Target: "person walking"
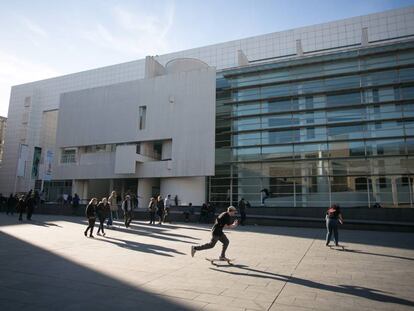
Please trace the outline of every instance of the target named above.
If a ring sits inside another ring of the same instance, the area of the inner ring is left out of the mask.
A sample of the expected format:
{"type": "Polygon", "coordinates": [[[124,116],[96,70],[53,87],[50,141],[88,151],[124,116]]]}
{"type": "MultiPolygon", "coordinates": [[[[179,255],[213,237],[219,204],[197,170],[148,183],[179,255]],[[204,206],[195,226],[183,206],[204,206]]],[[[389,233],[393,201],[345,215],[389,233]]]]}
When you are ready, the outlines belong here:
{"type": "Polygon", "coordinates": [[[130,195],[126,195],[125,199],[122,204],[122,209],[124,213],[125,223],[125,227],[128,229],[132,220],[132,215],[134,207],[134,203],[131,199],[130,195]]]}
{"type": "Polygon", "coordinates": [[[26,201],[27,212],[26,216],[27,220],[31,220],[34,209],[36,207],[37,201],[36,203],[36,198],[35,193],[31,192],[26,201]]]}
{"type": "Polygon", "coordinates": [[[170,215],[171,201],[171,195],[169,194],[168,194],[166,199],[165,197],[164,210],[163,223],[166,223],[168,219],[169,224],[170,223],[171,223],[170,215]]]}
{"type": "Polygon", "coordinates": [[[157,199],[157,214],[159,218],[159,224],[161,225],[163,219],[164,211],[164,203],[161,195],[159,195],[157,199]]]}
{"type": "Polygon", "coordinates": [[[108,201],[110,208],[109,216],[108,219],[107,224],[108,228],[113,226],[113,219],[118,219],[118,211],[117,196],[115,191],[112,191],[110,197],[109,195],[108,201]]]}
{"type": "Polygon", "coordinates": [[[243,227],[245,225],[246,215],[246,202],[244,198],[243,198],[239,201],[238,206],[240,213],[241,219],[240,223],[243,227]]]}
{"type": "Polygon", "coordinates": [[[85,212],[88,219],[88,226],[86,230],[84,231],[84,235],[87,236],[88,232],[89,228],[90,229],[90,233],[89,237],[94,238],[93,233],[93,231],[96,219],[96,210],[97,200],[96,198],[92,198],[86,208],[86,210],[85,212]]]}
{"type": "Polygon", "coordinates": [[[329,245],[331,238],[333,232],[334,236],[334,241],[336,246],[338,246],[339,241],[338,232],[338,222],[343,225],[343,219],[342,214],[340,209],[340,205],[334,204],[327,210],[326,215],[326,225],[327,229],[326,242],[326,246],[330,246],[329,245]]]}
{"type": "Polygon", "coordinates": [[[23,221],[23,213],[25,212],[26,208],[26,204],[23,194],[18,200],[16,208],[18,214],[19,212],[19,216],[18,220],[20,221],[23,221]]]}
{"type": "Polygon", "coordinates": [[[102,231],[102,235],[105,236],[104,227],[105,219],[109,216],[110,210],[110,206],[107,200],[107,198],[102,198],[102,200],[98,203],[97,208],[97,215],[100,223],[97,235],[100,235],[101,230],[102,231]]]}
{"type": "Polygon", "coordinates": [[[154,197],[151,197],[148,207],[150,216],[150,220],[149,224],[155,224],[155,215],[157,208],[157,203],[154,197]]]}
{"type": "Polygon", "coordinates": [[[203,245],[195,246],[191,246],[191,256],[194,257],[195,253],[199,251],[213,248],[219,240],[223,245],[221,254],[219,258],[221,260],[228,260],[225,254],[229,244],[229,241],[223,231],[224,228],[228,228],[232,229],[237,227],[238,223],[237,219],[232,222],[232,217],[234,217],[237,212],[236,208],[232,206],[229,206],[226,212],[221,213],[216,219],[213,227],[212,228],[212,234],[211,241],[203,245]]]}

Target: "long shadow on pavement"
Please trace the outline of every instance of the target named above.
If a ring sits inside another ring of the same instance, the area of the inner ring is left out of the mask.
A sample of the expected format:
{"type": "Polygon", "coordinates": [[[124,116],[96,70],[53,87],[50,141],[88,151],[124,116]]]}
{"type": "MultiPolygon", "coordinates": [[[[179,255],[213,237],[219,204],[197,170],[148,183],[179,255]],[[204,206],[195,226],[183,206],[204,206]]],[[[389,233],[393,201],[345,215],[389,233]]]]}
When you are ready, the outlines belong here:
{"type": "Polygon", "coordinates": [[[236,265],[222,266],[219,268],[238,268],[242,270],[248,271],[248,273],[243,272],[227,271],[216,268],[209,268],[212,270],[228,274],[261,278],[283,281],[311,288],[315,288],[321,290],[330,291],[334,293],[339,293],[356,296],[382,302],[393,303],[408,306],[414,306],[414,301],[387,295],[392,293],[385,292],[375,289],[364,287],[349,285],[340,285],[336,286],[319,283],[313,281],[286,275],[273,273],[250,268],[246,265],[234,264],[236,265]]]}
{"type": "Polygon", "coordinates": [[[343,249],[333,249],[337,251],[338,251],[354,253],[359,254],[369,255],[376,256],[391,258],[406,260],[414,261],[414,258],[407,257],[401,256],[392,255],[376,253],[371,252],[367,252],[355,249],[345,248],[343,249]]]}
{"type": "Polygon", "coordinates": [[[130,249],[130,250],[159,255],[173,257],[170,253],[181,255],[187,255],[172,248],[165,247],[158,245],[149,244],[131,241],[110,237],[105,237],[100,239],[95,240],[104,242],[111,243],[120,247],[130,249]]]}
{"type": "MultiPolygon", "coordinates": [[[[405,232],[391,232],[373,231],[351,230],[342,230],[339,228],[339,243],[352,243],[373,246],[379,246],[414,250],[414,234],[405,232]],[[380,234],[381,238],[377,238],[380,234]]],[[[326,234],[326,229],[318,228],[286,227],[247,226],[237,229],[241,232],[251,232],[269,234],[274,235],[287,236],[312,239],[325,240],[326,234]]]]}
{"type": "Polygon", "coordinates": [[[115,310],[119,311],[136,310],[192,310],[192,308],[127,283],[91,269],[7,234],[0,232],[0,271],[1,275],[0,284],[0,310],[6,310],[10,311],[19,310],[43,311],[50,310],[70,311],[79,310],[115,310]]]}

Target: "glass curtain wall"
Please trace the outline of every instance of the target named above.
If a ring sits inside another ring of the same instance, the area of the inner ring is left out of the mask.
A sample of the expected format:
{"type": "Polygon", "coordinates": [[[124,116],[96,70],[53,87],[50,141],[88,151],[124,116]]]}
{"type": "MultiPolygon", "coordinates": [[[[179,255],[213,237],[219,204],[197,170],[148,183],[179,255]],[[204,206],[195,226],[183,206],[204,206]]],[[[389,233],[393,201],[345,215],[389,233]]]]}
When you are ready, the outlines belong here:
{"type": "Polygon", "coordinates": [[[217,78],[216,142],[216,175],[209,180],[209,200],[219,205],[234,204],[243,197],[254,206],[262,205],[263,194],[260,190],[267,189],[270,195],[264,202],[266,206],[295,207],[317,207],[337,203],[343,206],[358,207],[373,206],[377,201],[384,207],[413,207],[414,179],[414,42],[409,42],[303,58],[287,61],[252,66],[219,72],[217,78]]]}

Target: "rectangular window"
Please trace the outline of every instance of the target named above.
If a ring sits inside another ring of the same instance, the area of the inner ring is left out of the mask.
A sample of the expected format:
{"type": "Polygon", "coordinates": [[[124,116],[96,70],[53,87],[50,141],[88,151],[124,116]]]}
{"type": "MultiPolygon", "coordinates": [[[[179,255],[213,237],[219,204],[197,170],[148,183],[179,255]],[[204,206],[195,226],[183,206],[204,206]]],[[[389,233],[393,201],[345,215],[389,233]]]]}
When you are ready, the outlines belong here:
{"type": "Polygon", "coordinates": [[[76,163],[76,150],[74,149],[63,149],[61,155],[61,162],[62,164],[69,163],[76,163]]]}
{"type": "Polygon", "coordinates": [[[146,106],[140,106],[139,109],[139,129],[141,130],[145,129],[146,117],[146,106]]]}

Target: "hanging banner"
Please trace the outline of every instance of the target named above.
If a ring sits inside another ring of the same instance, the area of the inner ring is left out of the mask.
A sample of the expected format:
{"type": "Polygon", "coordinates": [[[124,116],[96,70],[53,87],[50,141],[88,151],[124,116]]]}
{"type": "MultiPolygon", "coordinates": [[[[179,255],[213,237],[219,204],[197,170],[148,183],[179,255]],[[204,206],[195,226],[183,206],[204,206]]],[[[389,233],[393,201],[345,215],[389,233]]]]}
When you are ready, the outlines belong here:
{"type": "Polygon", "coordinates": [[[39,167],[41,156],[41,148],[39,147],[35,147],[34,150],[33,161],[31,177],[33,179],[37,179],[39,175],[39,167]]]}
{"type": "Polygon", "coordinates": [[[20,146],[20,150],[18,162],[17,175],[19,177],[24,177],[25,175],[25,171],[26,163],[28,155],[28,145],[22,144],[20,146]]]}
{"type": "Polygon", "coordinates": [[[45,171],[43,180],[48,181],[50,181],[52,178],[52,165],[54,153],[50,150],[47,150],[46,156],[44,164],[45,171]]]}

